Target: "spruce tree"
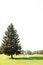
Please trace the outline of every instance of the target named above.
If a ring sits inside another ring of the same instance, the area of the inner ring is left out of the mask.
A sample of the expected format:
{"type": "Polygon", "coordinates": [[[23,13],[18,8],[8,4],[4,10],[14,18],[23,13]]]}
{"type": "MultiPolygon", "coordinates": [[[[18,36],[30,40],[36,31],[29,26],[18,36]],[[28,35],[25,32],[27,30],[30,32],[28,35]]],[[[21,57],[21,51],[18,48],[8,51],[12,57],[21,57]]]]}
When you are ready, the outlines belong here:
{"type": "Polygon", "coordinates": [[[5,34],[3,38],[3,42],[2,45],[4,54],[9,55],[11,55],[11,58],[13,58],[13,54],[17,54],[16,55],[21,53],[21,45],[19,43],[19,34],[18,36],[17,32],[12,23],[8,26],[7,31],[5,31],[5,34]]]}

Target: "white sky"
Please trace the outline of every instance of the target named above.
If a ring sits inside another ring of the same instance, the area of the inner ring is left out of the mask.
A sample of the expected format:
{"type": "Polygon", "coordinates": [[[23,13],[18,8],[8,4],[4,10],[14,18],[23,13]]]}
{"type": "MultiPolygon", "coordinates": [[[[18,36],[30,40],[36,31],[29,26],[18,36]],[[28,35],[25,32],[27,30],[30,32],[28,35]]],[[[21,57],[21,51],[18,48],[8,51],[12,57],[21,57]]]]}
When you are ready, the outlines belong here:
{"type": "Polygon", "coordinates": [[[17,30],[20,37],[20,42],[22,46],[23,49],[28,49],[33,51],[39,49],[43,49],[43,0],[0,0],[0,44],[1,44],[3,37],[4,33],[6,30],[6,29],[11,22],[12,22],[17,30]]]}

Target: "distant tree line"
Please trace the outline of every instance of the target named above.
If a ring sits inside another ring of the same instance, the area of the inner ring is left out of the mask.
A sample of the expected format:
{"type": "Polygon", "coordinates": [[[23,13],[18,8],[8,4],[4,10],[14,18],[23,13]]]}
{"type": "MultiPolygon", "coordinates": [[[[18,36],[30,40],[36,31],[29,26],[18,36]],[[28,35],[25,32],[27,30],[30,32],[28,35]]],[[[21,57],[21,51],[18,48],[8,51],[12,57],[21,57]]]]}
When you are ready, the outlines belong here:
{"type": "Polygon", "coordinates": [[[43,54],[43,50],[36,50],[38,51],[34,51],[33,54],[43,54]]]}
{"type": "Polygon", "coordinates": [[[33,52],[29,50],[22,50],[22,53],[25,54],[31,55],[36,54],[43,54],[43,50],[41,50],[33,51],[33,52]]]}

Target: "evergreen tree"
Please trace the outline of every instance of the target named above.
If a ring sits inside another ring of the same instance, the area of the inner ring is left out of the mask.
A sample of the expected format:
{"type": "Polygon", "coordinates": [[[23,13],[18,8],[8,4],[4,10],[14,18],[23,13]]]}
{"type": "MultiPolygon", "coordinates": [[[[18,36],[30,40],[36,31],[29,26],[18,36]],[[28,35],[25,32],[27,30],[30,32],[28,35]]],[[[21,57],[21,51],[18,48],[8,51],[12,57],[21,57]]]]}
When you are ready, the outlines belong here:
{"type": "Polygon", "coordinates": [[[18,36],[17,32],[14,27],[12,23],[8,26],[7,31],[5,31],[5,34],[3,38],[3,42],[2,45],[4,54],[9,55],[11,55],[11,58],[13,58],[13,54],[16,54],[17,55],[21,53],[21,45],[19,43],[19,34],[18,36]]]}

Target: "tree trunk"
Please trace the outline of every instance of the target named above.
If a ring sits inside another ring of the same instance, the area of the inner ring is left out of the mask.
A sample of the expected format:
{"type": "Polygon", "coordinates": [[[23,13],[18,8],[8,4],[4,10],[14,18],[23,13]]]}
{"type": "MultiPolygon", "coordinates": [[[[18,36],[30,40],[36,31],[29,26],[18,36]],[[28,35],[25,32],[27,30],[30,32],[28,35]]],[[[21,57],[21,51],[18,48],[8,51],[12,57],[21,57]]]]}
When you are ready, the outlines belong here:
{"type": "Polygon", "coordinates": [[[11,55],[11,59],[13,59],[13,55],[11,55]]]}

